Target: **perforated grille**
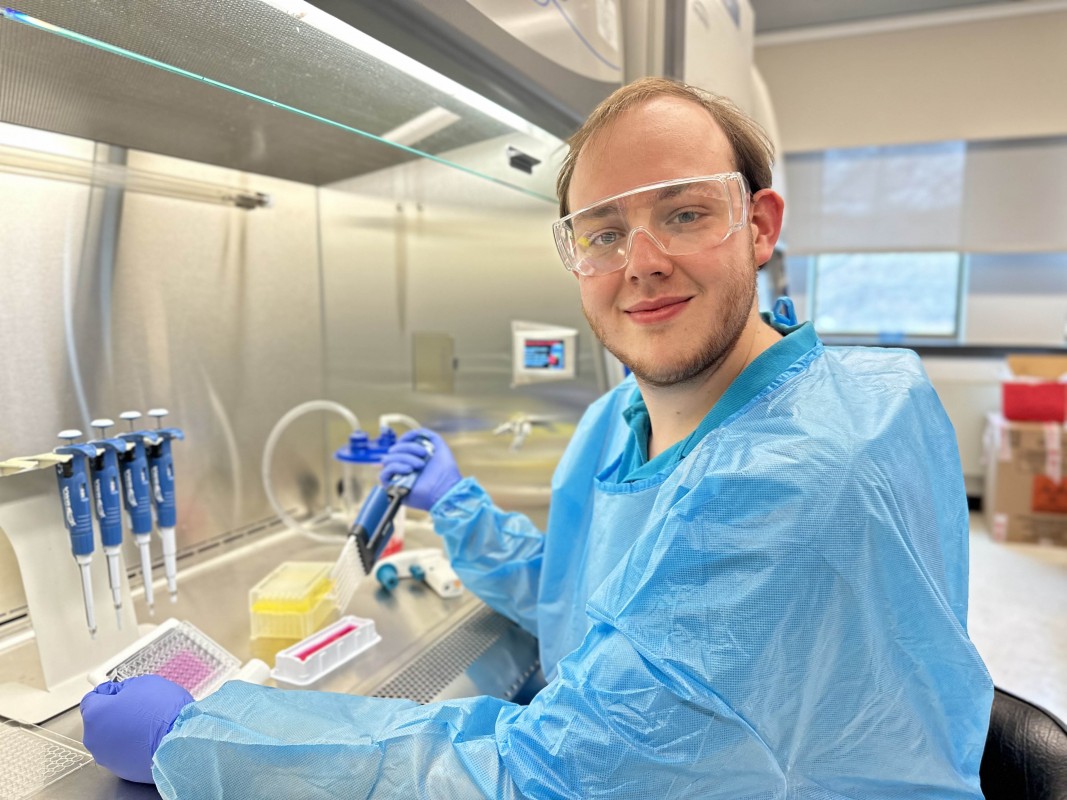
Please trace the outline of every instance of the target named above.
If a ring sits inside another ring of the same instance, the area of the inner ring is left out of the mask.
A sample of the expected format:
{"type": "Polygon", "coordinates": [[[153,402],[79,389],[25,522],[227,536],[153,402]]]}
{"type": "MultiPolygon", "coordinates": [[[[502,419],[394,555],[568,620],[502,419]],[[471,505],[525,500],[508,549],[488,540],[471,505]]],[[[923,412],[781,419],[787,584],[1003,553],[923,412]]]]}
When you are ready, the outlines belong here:
{"type": "Polygon", "coordinates": [[[36,727],[11,721],[3,721],[0,725],[0,800],[23,800],[91,761],[89,754],[63,742],[61,737],[36,727]]]}
{"type": "Polygon", "coordinates": [[[513,623],[488,608],[482,608],[464,623],[410,664],[392,679],[375,691],[373,696],[408,699],[423,704],[431,702],[449,683],[461,674],[494,643],[512,627],[513,623]]]}
{"type": "Polygon", "coordinates": [[[397,68],[258,0],[189,0],[179,3],[140,3],[129,0],[87,3],[82,0],[24,0],[8,3],[28,15],[208,79],[197,80],[13,22],[0,21],[0,118],[7,122],[320,186],[412,160],[409,153],[328,124],[220,89],[219,84],[285,104],[321,118],[374,134],[386,132],[438,105],[455,113],[462,119],[417,144],[424,152],[443,153],[510,132],[507,126],[489,116],[471,112],[449,94],[408,78],[397,68]]]}

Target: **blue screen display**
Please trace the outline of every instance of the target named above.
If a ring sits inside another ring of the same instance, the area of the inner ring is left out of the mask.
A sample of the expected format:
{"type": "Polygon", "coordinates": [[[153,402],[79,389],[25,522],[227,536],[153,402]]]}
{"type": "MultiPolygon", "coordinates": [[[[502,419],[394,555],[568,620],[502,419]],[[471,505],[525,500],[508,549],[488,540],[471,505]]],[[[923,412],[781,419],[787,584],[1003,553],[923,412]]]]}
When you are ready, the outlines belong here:
{"type": "Polygon", "coordinates": [[[524,344],[524,369],[562,370],[565,368],[564,359],[564,341],[560,339],[528,339],[524,344]]]}

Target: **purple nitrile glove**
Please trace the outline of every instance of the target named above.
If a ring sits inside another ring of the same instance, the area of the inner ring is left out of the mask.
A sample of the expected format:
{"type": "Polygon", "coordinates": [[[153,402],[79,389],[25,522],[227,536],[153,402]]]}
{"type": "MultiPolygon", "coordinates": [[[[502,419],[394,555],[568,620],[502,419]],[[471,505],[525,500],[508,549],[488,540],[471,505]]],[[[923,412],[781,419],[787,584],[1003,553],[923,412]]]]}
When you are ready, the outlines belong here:
{"type": "Polygon", "coordinates": [[[144,675],[119,682],[106,682],[99,685],[84,696],[80,705],[84,728],[83,743],[99,764],[125,780],[143,783],[154,783],[152,775],[152,758],[162,739],[171,729],[180,711],[194,699],[184,687],[157,675],[144,675]]]}
{"type": "Polygon", "coordinates": [[[383,458],[380,481],[386,488],[396,478],[415,473],[419,473],[409,493],[404,500],[405,505],[427,511],[461,480],[462,476],[451,451],[443,439],[436,433],[427,429],[418,429],[404,433],[383,458]],[[426,446],[425,442],[429,442],[432,452],[426,446]]]}

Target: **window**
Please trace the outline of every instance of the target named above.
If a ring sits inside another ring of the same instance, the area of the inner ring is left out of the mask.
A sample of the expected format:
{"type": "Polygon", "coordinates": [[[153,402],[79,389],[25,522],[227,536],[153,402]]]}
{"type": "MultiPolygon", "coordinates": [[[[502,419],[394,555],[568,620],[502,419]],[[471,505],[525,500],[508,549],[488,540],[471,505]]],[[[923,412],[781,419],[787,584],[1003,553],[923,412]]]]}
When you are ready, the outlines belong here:
{"type": "Polygon", "coordinates": [[[958,338],[960,333],[960,303],[963,274],[962,256],[956,252],[912,252],[908,253],[865,253],[823,254],[815,258],[812,279],[812,318],[817,332],[826,336],[875,337],[880,341],[896,342],[916,338],[958,338]]]}

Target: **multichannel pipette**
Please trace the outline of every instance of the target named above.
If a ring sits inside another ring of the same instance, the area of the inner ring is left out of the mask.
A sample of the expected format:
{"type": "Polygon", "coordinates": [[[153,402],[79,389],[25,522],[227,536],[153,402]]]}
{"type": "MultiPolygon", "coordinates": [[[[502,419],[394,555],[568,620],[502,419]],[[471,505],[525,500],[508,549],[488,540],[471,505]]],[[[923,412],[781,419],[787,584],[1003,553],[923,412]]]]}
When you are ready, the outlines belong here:
{"type": "Polygon", "coordinates": [[[370,574],[371,570],[392,534],[392,516],[388,513],[391,506],[391,499],[380,485],[374,485],[362,505],[352,526],[349,535],[355,539],[364,574],[370,574]]]}
{"type": "Polygon", "coordinates": [[[131,445],[120,458],[119,464],[122,477],[123,493],[131,531],[135,542],[139,546],[146,602],[150,615],[154,615],[154,600],[150,546],[152,526],[152,512],[150,506],[150,487],[143,434],[133,430],[135,421],[142,416],[138,411],[127,411],[119,415],[121,419],[127,420],[131,428],[130,432],[120,434],[119,438],[131,445]]]}
{"type": "Polygon", "coordinates": [[[171,602],[176,602],[177,596],[176,548],[175,528],[176,524],[176,507],[174,487],[174,474],[171,441],[184,439],[184,433],[178,428],[161,428],[162,419],[169,413],[166,409],[150,409],[148,414],[156,419],[157,430],[146,432],[146,450],[149,462],[149,469],[158,530],[162,541],[165,571],[171,602]]]}
{"type": "Polygon", "coordinates": [[[68,440],[68,444],[55,448],[54,453],[71,456],[71,460],[55,465],[63,508],[63,518],[70,535],[72,552],[80,570],[87,625],[90,635],[94,638],[97,630],[94,607],[90,567],[93,548],[93,531],[91,502],[87,475],[86,460],[95,457],[97,451],[93,445],[73,443],[83,434],[77,430],[64,430],[59,433],[59,438],[68,440]]]}
{"type": "Polygon", "coordinates": [[[106,560],[109,580],[118,626],[122,627],[122,583],[121,548],[122,536],[121,499],[122,491],[119,470],[119,458],[126,453],[130,445],[121,439],[106,437],[106,431],[115,423],[109,419],[96,419],[91,424],[98,432],[99,438],[89,443],[98,450],[91,461],[92,471],[92,487],[101,539],[106,560]]]}
{"type": "MultiPolygon", "coordinates": [[[[403,500],[411,490],[420,472],[415,471],[408,474],[395,477],[386,489],[376,484],[372,489],[364,502],[350,531],[349,535],[355,538],[364,572],[369,575],[374,564],[381,556],[393,532],[393,521],[402,504],[403,500]]],[[[433,445],[428,439],[420,437],[417,441],[425,447],[431,456],[433,452],[433,445]]]]}

